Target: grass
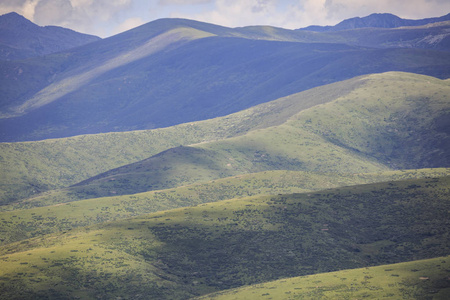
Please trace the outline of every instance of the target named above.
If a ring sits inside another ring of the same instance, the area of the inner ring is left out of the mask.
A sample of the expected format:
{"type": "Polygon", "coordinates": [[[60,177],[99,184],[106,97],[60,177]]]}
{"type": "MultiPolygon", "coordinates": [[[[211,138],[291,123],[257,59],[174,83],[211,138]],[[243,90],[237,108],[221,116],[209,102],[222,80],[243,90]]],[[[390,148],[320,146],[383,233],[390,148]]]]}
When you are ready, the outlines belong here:
{"type": "Polygon", "coordinates": [[[314,89],[251,108],[229,116],[156,130],[81,136],[63,139],[18,143],[2,143],[0,153],[2,166],[0,199],[6,204],[49,190],[74,184],[108,170],[127,165],[121,169],[114,170],[85,182],[91,185],[80,185],[73,190],[80,194],[78,199],[107,196],[114,190],[119,195],[173,187],[216,179],[239,174],[281,169],[311,171],[349,173],[374,172],[391,169],[436,167],[449,166],[447,121],[449,87],[448,82],[429,77],[399,72],[367,76],[314,89]],[[175,149],[162,153],[158,156],[150,156],[180,145],[192,145],[192,147],[175,149]],[[115,182],[101,180],[114,174],[115,182]],[[162,163],[166,164],[167,168],[155,168],[162,163]]]}
{"type": "Polygon", "coordinates": [[[226,289],[290,277],[437,257],[449,255],[448,222],[450,177],[429,178],[356,186],[301,194],[246,197],[156,213],[62,232],[9,244],[0,247],[2,266],[0,282],[4,296],[13,299],[17,294],[22,298],[41,296],[74,297],[81,290],[84,298],[130,297],[137,294],[169,299],[184,299],[226,289]]]}
{"type": "Polygon", "coordinates": [[[432,178],[446,176],[450,174],[448,169],[425,169],[423,170],[399,171],[372,174],[342,175],[287,171],[269,171],[226,178],[205,183],[192,185],[171,189],[128,195],[89,199],[71,202],[66,201],[71,198],[69,194],[53,192],[47,195],[14,205],[4,207],[5,211],[0,212],[0,230],[2,234],[0,244],[4,245],[9,243],[60,231],[64,231],[78,227],[119,220],[137,216],[148,213],[178,208],[198,205],[203,203],[214,202],[240,197],[260,195],[269,195],[308,192],[344,186],[385,181],[391,181],[418,178],[432,178]]]}
{"type": "Polygon", "coordinates": [[[220,292],[200,297],[195,299],[215,299],[219,300],[256,299],[371,299],[447,299],[450,295],[450,281],[448,275],[450,267],[450,256],[388,265],[347,270],[285,279],[220,292]]]}
{"type": "Polygon", "coordinates": [[[332,100],[339,96],[349,92],[354,87],[360,84],[358,80],[350,80],[343,83],[338,83],[308,91],[254,107],[247,110],[230,115],[210,120],[184,124],[167,128],[151,130],[78,136],[69,138],[55,139],[34,142],[0,143],[0,203],[5,204],[35,195],[48,190],[69,186],[108,170],[139,161],[171,148],[179,146],[221,139],[243,134],[256,128],[263,128],[284,123],[291,116],[297,112],[315,105],[332,100]]]}
{"type": "Polygon", "coordinates": [[[340,146],[357,151],[371,157],[384,164],[396,169],[420,168],[425,166],[432,167],[448,165],[449,132],[444,120],[448,118],[450,111],[449,87],[446,81],[436,80],[431,78],[405,73],[383,73],[367,77],[368,82],[361,88],[355,90],[331,103],[299,113],[297,117],[287,123],[293,126],[303,128],[322,136],[331,142],[340,146]]]}
{"type": "MultiPolygon", "coordinates": [[[[255,126],[250,130],[232,137],[171,149],[136,163],[124,166],[93,177],[70,188],[69,192],[76,198],[81,199],[164,189],[237,175],[273,170],[285,170],[345,174],[380,172],[390,170],[450,166],[450,157],[447,152],[450,139],[446,121],[450,110],[450,87],[446,81],[413,74],[395,72],[380,74],[357,79],[360,84],[354,83],[357,87],[330,101],[304,109],[292,110],[283,117],[271,115],[259,124],[273,124],[269,127],[255,126]]],[[[287,98],[270,104],[283,112],[292,107],[292,99],[287,98]]],[[[243,111],[241,118],[251,116],[250,111],[243,111]]],[[[316,95],[322,90],[317,88],[316,95]]]]}

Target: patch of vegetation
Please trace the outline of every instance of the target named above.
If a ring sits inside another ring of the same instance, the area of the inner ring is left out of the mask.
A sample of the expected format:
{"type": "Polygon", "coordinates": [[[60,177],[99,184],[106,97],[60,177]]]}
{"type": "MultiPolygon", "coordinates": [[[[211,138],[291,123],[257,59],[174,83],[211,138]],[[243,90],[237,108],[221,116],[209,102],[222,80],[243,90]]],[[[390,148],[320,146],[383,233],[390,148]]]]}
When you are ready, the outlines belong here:
{"type": "Polygon", "coordinates": [[[281,124],[265,128],[255,128],[244,134],[224,139],[178,148],[174,148],[142,161],[106,172],[80,183],[69,189],[70,193],[81,199],[111,195],[111,190],[120,195],[168,188],[242,174],[272,170],[295,170],[344,174],[378,172],[396,169],[412,169],[417,168],[450,166],[450,158],[448,152],[450,133],[447,118],[450,113],[450,87],[447,82],[437,79],[412,74],[395,72],[368,76],[360,79],[361,85],[335,100],[308,108],[290,116],[281,124]]]}
{"type": "Polygon", "coordinates": [[[75,198],[84,199],[111,195],[111,190],[120,195],[169,188],[241,174],[280,169],[324,172],[353,173],[386,171],[392,169],[450,166],[450,158],[447,153],[449,137],[447,118],[449,111],[449,82],[423,76],[396,72],[368,76],[334,84],[304,92],[220,118],[149,131],[95,135],[26,143],[0,143],[2,194],[0,198],[6,204],[47,190],[70,185],[86,180],[72,189],[75,198]],[[110,169],[115,169],[90,179],[86,179],[110,169]],[[178,145],[190,145],[192,147],[172,148],[178,145]]]}
{"type": "Polygon", "coordinates": [[[0,204],[6,204],[41,193],[48,190],[69,186],[108,170],[139,161],[174,147],[221,139],[244,134],[252,129],[263,128],[284,123],[289,117],[298,112],[318,104],[327,102],[347,93],[353,88],[361,84],[358,80],[353,79],[346,82],[338,83],[294,95],[268,103],[264,104],[230,115],[210,120],[184,124],[162,129],[78,136],[69,138],[56,139],[33,142],[0,143],[0,204]]]}
{"type": "Polygon", "coordinates": [[[450,129],[448,120],[450,115],[450,87],[446,81],[432,79],[428,81],[422,76],[405,73],[395,73],[375,74],[366,78],[368,82],[362,87],[330,103],[301,112],[294,118],[286,123],[292,126],[299,127],[320,135],[332,143],[374,158],[379,162],[396,169],[402,169],[432,167],[442,167],[450,165],[450,157],[447,150],[450,145],[450,129]]]}
{"type": "Polygon", "coordinates": [[[450,280],[448,276],[450,267],[450,256],[388,265],[347,270],[285,279],[219,292],[201,297],[195,299],[215,299],[219,300],[238,299],[261,299],[264,295],[269,299],[356,299],[364,298],[369,299],[448,299],[450,295],[450,280]]]}
{"type": "MultiPolygon", "coordinates": [[[[0,247],[2,295],[30,297],[38,295],[49,296],[49,286],[64,285],[68,294],[73,295],[82,288],[85,298],[121,296],[150,293],[169,299],[183,299],[225,289],[269,281],[282,278],[423,259],[448,255],[450,247],[448,233],[448,212],[450,208],[450,176],[439,178],[429,178],[355,186],[301,194],[246,197],[156,213],[139,217],[87,227],[13,243],[0,247]],[[134,284],[130,284],[122,279],[127,273],[134,284]]],[[[396,280],[404,279],[401,272],[387,272],[396,280]]],[[[375,285],[368,277],[359,281],[368,281],[369,286],[375,285]]],[[[261,294],[271,293],[266,290],[261,294]]]]}
{"type": "Polygon", "coordinates": [[[272,171],[236,176],[205,183],[165,190],[128,195],[89,199],[67,203],[60,202],[70,200],[70,195],[63,192],[53,192],[47,195],[14,205],[4,206],[5,211],[0,212],[0,229],[1,235],[0,244],[5,244],[45,234],[69,230],[77,227],[90,225],[133,217],[148,213],[236,198],[257,195],[270,195],[323,190],[329,188],[375,182],[401,180],[417,178],[430,178],[446,176],[450,174],[450,169],[425,169],[423,170],[398,171],[370,174],[341,175],[331,174],[319,174],[310,172],[278,171],[272,171]]]}

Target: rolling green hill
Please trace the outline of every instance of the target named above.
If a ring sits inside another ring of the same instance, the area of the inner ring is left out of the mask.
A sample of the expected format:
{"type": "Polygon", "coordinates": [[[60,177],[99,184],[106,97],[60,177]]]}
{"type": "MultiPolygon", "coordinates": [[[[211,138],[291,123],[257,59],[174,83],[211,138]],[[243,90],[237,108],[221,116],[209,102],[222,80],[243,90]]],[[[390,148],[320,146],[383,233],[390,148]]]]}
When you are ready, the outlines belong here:
{"type": "Polygon", "coordinates": [[[450,177],[443,177],[382,183],[342,188],[320,192],[288,195],[249,197],[166,211],[35,238],[0,247],[2,264],[0,286],[3,296],[13,299],[47,297],[68,298],[81,297],[85,299],[121,297],[183,299],[235,287],[269,281],[282,278],[445,256],[449,252],[448,223],[450,177]]]}
{"type": "Polygon", "coordinates": [[[9,203],[50,189],[59,188],[85,181],[71,188],[72,197],[80,199],[123,194],[131,194],[152,190],[169,188],[236,175],[271,170],[295,170],[331,173],[361,173],[384,171],[391,169],[407,169],[449,166],[448,144],[449,82],[430,77],[404,73],[395,72],[361,77],[317,88],[293,95],[224,117],[157,130],[82,136],[73,138],[21,143],[1,143],[3,204],[9,203]],[[188,147],[172,148],[180,145],[192,145],[188,147]],[[92,177],[109,169],[114,169],[103,174],[92,177]]]}
{"type": "Polygon", "coordinates": [[[197,298],[195,299],[221,299],[225,300],[254,299],[356,299],[362,298],[369,299],[378,299],[382,298],[391,299],[448,299],[450,295],[450,285],[448,275],[450,264],[450,256],[444,257],[366,268],[348,270],[284,279],[216,293],[197,298]]]}
{"type": "Polygon", "coordinates": [[[75,184],[105,171],[142,160],[163,151],[177,146],[222,139],[244,134],[250,130],[264,128],[284,123],[289,117],[298,112],[316,105],[328,102],[347,93],[361,84],[361,80],[357,78],[310,90],[283,98],[270,103],[264,104],[230,115],[209,120],[179,125],[167,128],[153,130],[80,136],[68,138],[56,139],[34,142],[0,143],[0,163],[2,172],[0,172],[1,198],[3,204],[30,196],[51,189],[59,188],[75,184]]]}
{"type": "Polygon", "coordinates": [[[362,84],[336,100],[309,108],[291,116],[283,124],[250,131],[246,134],[216,141],[170,149],[142,161],[115,169],[91,178],[70,188],[69,193],[78,194],[81,199],[169,188],[241,174],[273,170],[292,170],[346,174],[378,172],[393,169],[408,169],[450,166],[450,157],[447,150],[450,146],[448,119],[450,112],[450,87],[447,81],[406,73],[386,73],[360,78],[362,84]]]}
{"type": "Polygon", "coordinates": [[[295,171],[268,171],[225,178],[209,182],[185,186],[172,189],[155,191],[135,194],[79,200],[79,195],[74,195],[66,190],[51,191],[15,204],[1,207],[0,218],[1,245],[46,234],[73,229],[77,227],[96,224],[138,216],[143,214],[220,201],[239,197],[271,195],[318,191],[331,188],[379,182],[424,178],[436,178],[450,175],[450,169],[439,169],[431,169],[392,171],[379,173],[342,175],[295,171]]]}

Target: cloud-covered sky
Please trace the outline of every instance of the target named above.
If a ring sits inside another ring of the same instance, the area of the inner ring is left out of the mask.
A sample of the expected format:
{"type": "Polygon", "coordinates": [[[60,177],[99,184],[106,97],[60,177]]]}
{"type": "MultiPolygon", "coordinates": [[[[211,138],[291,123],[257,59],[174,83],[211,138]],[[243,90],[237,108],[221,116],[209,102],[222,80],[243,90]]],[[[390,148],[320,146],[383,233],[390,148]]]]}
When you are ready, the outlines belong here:
{"type": "Polygon", "coordinates": [[[237,27],[251,25],[268,25],[292,29],[304,27],[311,25],[334,25],[345,19],[358,16],[363,17],[373,13],[391,13],[407,19],[416,19],[441,16],[450,12],[450,0],[299,0],[295,1],[291,0],[0,0],[0,15],[14,11],[24,16],[38,25],[54,25],[66,27],[81,32],[107,37],[159,18],[178,17],[198,20],[230,27],[237,27]]]}

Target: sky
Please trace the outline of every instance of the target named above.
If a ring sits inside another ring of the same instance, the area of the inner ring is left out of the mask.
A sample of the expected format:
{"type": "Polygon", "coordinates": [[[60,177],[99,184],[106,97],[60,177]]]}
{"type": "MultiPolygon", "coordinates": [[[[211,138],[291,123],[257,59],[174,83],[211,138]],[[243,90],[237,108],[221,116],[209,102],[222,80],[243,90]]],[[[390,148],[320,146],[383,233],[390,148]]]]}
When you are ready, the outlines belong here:
{"type": "Polygon", "coordinates": [[[40,26],[53,25],[65,27],[84,33],[93,34],[104,38],[160,18],[186,18],[231,27],[238,27],[252,25],[267,25],[292,29],[300,28],[312,25],[334,25],[345,19],[356,17],[363,17],[373,13],[391,13],[406,19],[417,19],[443,16],[450,12],[450,0],[296,0],[147,0],[0,0],[0,15],[15,11],[40,26]]]}

